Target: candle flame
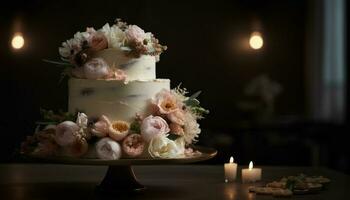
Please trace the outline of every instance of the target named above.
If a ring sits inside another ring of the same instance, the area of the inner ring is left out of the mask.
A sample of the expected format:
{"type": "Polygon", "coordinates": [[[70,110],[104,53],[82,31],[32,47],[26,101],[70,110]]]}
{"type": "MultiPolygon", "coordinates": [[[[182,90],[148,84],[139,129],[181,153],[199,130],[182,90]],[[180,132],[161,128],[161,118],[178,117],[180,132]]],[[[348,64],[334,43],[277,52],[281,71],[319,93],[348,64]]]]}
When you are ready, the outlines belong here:
{"type": "Polygon", "coordinates": [[[16,33],[15,33],[11,41],[11,44],[14,49],[21,49],[24,45],[25,42],[23,37],[22,34],[23,33],[18,32],[16,33]]]}
{"type": "Polygon", "coordinates": [[[234,160],[232,156],[231,155],[229,162],[232,163],[233,163],[234,160]]]}
{"type": "Polygon", "coordinates": [[[250,161],[249,166],[249,170],[253,169],[253,163],[254,162],[250,161]]]}
{"type": "Polygon", "coordinates": [[[255,50],[257,50],[261,48],[262,48],[263,44],[263,39],[260,32],[253,32],[251,35],[250,39],[249,40],[250,47],[255,50]]]}

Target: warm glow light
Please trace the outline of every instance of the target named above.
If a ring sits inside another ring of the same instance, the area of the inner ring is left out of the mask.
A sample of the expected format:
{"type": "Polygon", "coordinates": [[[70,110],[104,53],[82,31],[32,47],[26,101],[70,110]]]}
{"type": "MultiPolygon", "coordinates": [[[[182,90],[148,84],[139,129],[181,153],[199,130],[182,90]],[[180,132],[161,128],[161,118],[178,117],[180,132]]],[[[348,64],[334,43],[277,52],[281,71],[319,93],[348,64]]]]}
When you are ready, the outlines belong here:
{"type": "Polygon", "coordinates": [[[249,38],[249,43],[251,48],[257,50],[261,48],[262,48],[263,44],[263,39],[260,33],[258,32],[253,32],[251,35],[250,40],[249,38]]]}
{"type": "Polygon", "coordinates": [[[250,161],[249,166],[249,170],[252,170],[253,168],[253,163],[254,162],[250,161]]]}
{"type": "Polygon", "coordinates": [[[24,39],[21,33],[16,33],[12,39],[11,44],[14,49],[21,49],[24,45],[24,39]]]}
{"type": "Polygon", "coordinates": [[[232,156],[231,155],[229,162],[232,163],[233,163],[234,160],[232,156]]]}

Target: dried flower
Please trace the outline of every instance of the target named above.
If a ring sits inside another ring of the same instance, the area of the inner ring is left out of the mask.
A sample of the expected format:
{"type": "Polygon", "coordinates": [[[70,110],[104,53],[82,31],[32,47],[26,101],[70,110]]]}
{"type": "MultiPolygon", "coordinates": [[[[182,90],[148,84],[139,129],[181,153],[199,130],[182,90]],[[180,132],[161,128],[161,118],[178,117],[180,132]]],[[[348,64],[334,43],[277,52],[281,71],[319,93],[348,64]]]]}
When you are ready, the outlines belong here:
{"type": "Polygon", "coordinates": [[[186,112],[185,115],[184,133],[184,135],[185,143],[190,144],[197,141],[196,139],[199,135],[201,131],[195,117],[192,113],[188,112],[186,112]]]}

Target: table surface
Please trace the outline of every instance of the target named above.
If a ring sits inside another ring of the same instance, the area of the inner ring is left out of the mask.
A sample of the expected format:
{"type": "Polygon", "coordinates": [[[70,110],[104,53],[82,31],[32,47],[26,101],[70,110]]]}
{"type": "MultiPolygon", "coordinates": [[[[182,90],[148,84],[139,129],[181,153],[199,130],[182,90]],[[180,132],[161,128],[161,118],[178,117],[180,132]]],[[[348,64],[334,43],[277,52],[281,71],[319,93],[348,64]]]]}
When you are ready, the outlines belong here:
{"type": "MultiPolygon", "coordinates": [[[[248,187],[253,184],[243,184],[239,181],[232,183],[224,183],[223,178],[224,177],[223,166],[215,165],[210,166],[206,165],[181,165],[135,166],[134,171],[140,182],[148,188],[140,193],[110,197],[97,195],[94,191],[95,186],[102,180],[108,167],[102,166],[79,166],[65,165],[43,164],[0,164],[0,199],[58,199],[62,200],[73,199],[85,200],[90,199],[198,199],[202,200],[207,199],[238,199],[242,200],[247,199],[279,199],[272,196],[258,195],[248,192],[248,187]]],[[[255,184],[257,185],[288,175],[294,175],[300,173],[304,173],[308,175],[323,175],[330,178],[332,182],[327,190],[321,192],[316,194],[302,195],[296,195],[288,199],[296,199],[300,200],[307,199],[311,200],[334,199],[350,199],[350,195],[348,192],[350,188],[350,176],[331,170],[323,168],[295,167],[263,167],[263,182],[255,184]]],[[[240,180],[240,173],[237,178],[240,180]]]]}

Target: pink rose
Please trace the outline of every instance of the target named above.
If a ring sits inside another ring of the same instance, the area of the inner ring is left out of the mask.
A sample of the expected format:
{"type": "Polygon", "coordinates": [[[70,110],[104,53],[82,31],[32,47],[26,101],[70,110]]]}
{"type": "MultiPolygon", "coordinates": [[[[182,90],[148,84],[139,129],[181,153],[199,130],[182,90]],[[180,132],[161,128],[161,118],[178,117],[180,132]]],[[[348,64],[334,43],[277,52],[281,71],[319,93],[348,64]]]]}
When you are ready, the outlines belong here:
{"type": "Polygon", "coordinates": [[[125,32],[127,40],[131,41],[135,41],[140,42],[142,43],[145,37],[145,32],[141,28],[136,25],[130,25],[126,30],[125,32]]]}
{"type": "Polygon", "coordinates": [[[56,129],[55,138],[56,143],[60,145],[61,146],[66,146],[70,145],[75,142],[80,128],[77,124],[71,121],[65,121],[57,125],[56,129]]]}
{"type": "Polygon", "coordinates": [[[122,148],[125,154],[129,157],[136,157],[142,154],[145,148],[145,143],[141,135],[137,134],[134,133],[129,135],[123,140],[122,144],[122,148]]]}
{"type": "Polygon", "coordinates": [[[167,116],[170,121],[179,125],[184,125],[185,115],[184,116],[184,111],[180,109],[177,110],[168,114],[167,116]]]}
{"type": "Polygon", "coordinates": [[[155,98],[152,99],[152,103],[156,105],[158,108],[160,113],[163,114],[168,114],[178,110],[178,103],[176,97],[168,90],[164,89],[157,93],[155,97],[155,98]]]}
{"type": "Polygon", "coordinates": [[[174,123],[172,123],[169,125],[170,131],[170,132],[176,135],[182,136],[184,135],[184,131],[183,127],[178,124],[174,123]]]}
{"type": "Polygon", "coordinates": [[[170,131],[169,127],[166,121],[162,118],[158,116],[156,116],[150,115],[143,120],[141,124],[141,134],[143,138],[146,142],[148,142],[154,138],[158,136],[164,135],[170,131]]]}
{"type": "Polygon", "coordinates": [[[95,32],[90,36],[89,44],[90,48],[94,51],[99,51],[108,48],[108,43],[107,39],[103,33],[95,32]]]}
{"type": "Polygon", "coordinates": [[[105,78],[109,75],[111,70],[110,69],[107,63],[101,58],[93,58],[84,64],[83,68],[84,68],[85,77],[88,79],[101,79],[105,78]]]}
{"type": "Polygon", "coordinates": [[[110,122],[106,116],[102,115],[97,122],[94,123],[90,130],[92,134],[98,137],[106,137],[108,135],[109,131],[110,122]]]}

